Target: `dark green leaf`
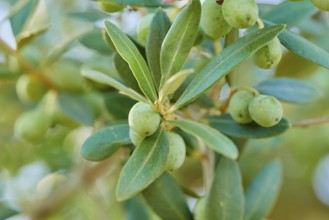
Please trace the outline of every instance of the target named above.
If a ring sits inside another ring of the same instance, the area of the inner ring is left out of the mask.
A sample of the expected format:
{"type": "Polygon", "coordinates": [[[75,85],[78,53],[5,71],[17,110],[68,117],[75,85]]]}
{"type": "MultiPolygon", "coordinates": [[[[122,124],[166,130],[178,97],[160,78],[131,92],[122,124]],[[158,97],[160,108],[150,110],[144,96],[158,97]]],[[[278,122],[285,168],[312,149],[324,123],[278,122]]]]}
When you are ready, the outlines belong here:
{"type": "Polygon", "coordinates": [[[218,55],[208,64],[204,67],[200,73],[196,75],[190,84],[179,99],[177,101],[173,107],[173,109],[177,109],[182,107],[195,99],[203,93],[235,67],[243,61],[250,57],[253,53],[273,39],[276,36],[284,29],[285,25],[275,25],[270,27],[264,28],[248,34],[235,42],[226,48],[218,55]]]}
{"type": "Polygon", "coordinates": [[[78,95],[62,92],[58,94],[58,105],[59,109],[65,113],[66,115],[75,120],[82,123],[83,124],[91,126],[93,125],[94,115],[92,108],[89,105],[87,101],[80,96],[78,95]]]}
{"type": "Polygon", "coordinates": [[[105,95],[105,100],[104,98],[106,108],[110,115],[114,117],[116,119],[127,119],[130,110],[136,102],[128,97],[120,94],[116,92],[112,92],[105,95]]]}
{"type": "Polygon", "coordinates": [[[109,14],[100,12],[101,11],[90,7],[87,11],[79,12],[72,12],[68,13],[68,17],[69,16],[73,18],[77,18],[88,21],[93,22],[95,22],[99,20],[102,20],[108,17],[108,15],[109,14]]]}
{"type": "Polygon", "coordinates": [[[161,219],[166,220],[184,220],[193,219],[188,207],[187,202],[182,192],[179,187],[174,180],[169,174],[165,173],[156,180],[147,188],[143,191],[143,195],[146,200],[150,206],[157,214],[161,219]]]}
{"type": "Polygon", "coordinates": [[[163,130],[163,128],[159,128],[157,132],[151,136],[143,140],[142,144],[137,147],[121,171],[120,176],[118,182],[116,193],[117,199],[120,201],[126,200],[132,197],[147,187],[164,172],[166,166],[167,156],[169,151],[167,138],[163,130]]]}
{"type": "Polygon", "coordinates": [[[155,14],[152,21],[149,31],[147,40],[146,49],[146,53],[149,66],[151,71],[153,75],[154,82],[156,86],[156,88],[159,88],[162,74],[161,73],[160,62],[160,58],[161,46],[164,39],[171,25],[171,23],[168,17],[164,11],[162,10],[158,10],[155,14]]]}
{"type": "Polygon", "coordinates": [[[170,6],[172,5],[168,4],[164,4],[163,5],[162,0],[102,0],[105,2],[113,2],[121,4],[131,5],[132,6],[137,6],[154,7],[158,7],[163,6],[161,7],[170,6]]]}
{"type": "Polygon", "coordinates": [[[102,32],[99,28],[98,30],[94,30],[83,35],[79,38],[79,42],[88,48],[99,52],[105,54],[111,54],[113,51],[105,42],[103,38],[102,32]]]}
{"type": "Polygon", "coordinates": [[[136,196],[126,201],[123,205],[123,206],[125,210],[125,220],[138,220],[136,219],[144,220],[148,220],[150,219],[146,204],[142,197],[140,196],[136,196]]]}
{"type": "Polygon", "coordinates": [[[255,86],[255,87],[261,94],[265,94],[273,96],[283,101],[291,102],[296,103],[304,103],[312,101],[320,96],[320,91],[315,87],[310,84],[300,80],[291,79],[287,78],[274,78],[276,79],[267,80],[262,82],[255,86]]]}
{"type": "Polygon", "coordinates": [[[243,192],[242,181],[240,171],[237,162],[226,158],[221,158],[218,165],[216,169],[215,176],[207,199],[206,206],[206,213],[207,219],[212,220],[242,220],[243,216],[244,206],[244,196],[243,192]]]}
{"type": "Polygon", "coordinates": [[[129,65],[138,83],[140,88],[147,97],[153,102],[157,100],[157,94],[150,71],[144,59],[132,41],[113,24],[109,21],[105,21],[106,30],[108,34],[113,42],[115,46],[117,51],[121,56],[129,65]]]}
{"type": "Polygon", "coordinates": [[[273,8],[262,16],[262,19],[268,20],[276,24],[286,24],[289,26],[293,26],[304,19],[310,17],[318,11],[318,9],[312,4],[310,0],[305,0],[307,1],[298,2],[298,3],[291,1],[285,1],[278,5],[273,8]]]}
{"type": "Polygon", "coordinates": [[[131,143],[129,136],[129,124],[118,124],[116,125],[109,126],[97,131],[90,136],[83,144],[81,148],[81,155],[86,159],[92,161],[100,161],[105,159],[113,154],[120,146],[131,143]]]}
{"type": "Polygon", "coordinates": [[[266,218],[269,213],[273,207],[278,196],[282,181],[282,167],[280,161],[274,160],[266,165],[256,176],[255,178],[247,189],[245,195],[245,211],[244,220],[258,220],[266,218]]]}
{"type": "Polygon", "coordinates": [[[240,124],[234,121],[230,115],[228,114],[221,114],[223,115],[216,116],[212,116],[208,118],[208,122],[210,126],[222,132],[227,135],[235,137],[244,138],[263,138],[270,137],[282,134],[284,132],[289,128],[290,128],[290,125],[287,120],[283,119],[276,125],[268,128],[262,127],[253,122],[249,124],[240,124]]]}
{"type": "Polygon", "coordinates": [[[115,67],[121,78],[125,83],[126,85],[134,90],[139,92],[140,90],[138,83],[135,78],[132,72],[129,67],[128,63],[117,53],[114,53],[113,58],[113,62],[114,60],[115,67]]]}
{"type": "Polygon", "coordinates": [[[183,9],[179,14],[170,28],[163,42],[161,50],[160,58],[161,70],[162,74],[161,85],[162,86],[170,76],[180,71],[185,62],[188,55],[193,45],[197,35],[198,34],[201,11],[201,6],[199,0],[192,0],[190,4],[183,9]]]}
{"type": "Polygon", "coordinates": [[[17,211],[12,209],[12,208],[7,207],[2,201],[0,204],[0,219],[6,219],[14,215],[18,214],[18,212],[17,211]]]}
{"type": "Polygon", "coordinates": [[[171,120],[170,123],[175,125],[182,129],[182,130],[195,136],[201,139],[212,149],[216,152],[223,155],[224,156],[232,159],[236,159],[238,156],[238,151],[236,147],[232,141],[224,135],[222,134],[218,131],[206,125],[196,122],[189,120],[171,120]]]}
{"type": "MultiPolygon", "coordinates": [[[[302,57],[303,57],[328,69],[329,69],[329,53],[311,42],[300,36],[299,35],[287,30],[284,30],[279,36],[280,41],[286,48],[302,57]]],[[[264,21],[265,24],[269,25],[272,23],[264,21]]]]}

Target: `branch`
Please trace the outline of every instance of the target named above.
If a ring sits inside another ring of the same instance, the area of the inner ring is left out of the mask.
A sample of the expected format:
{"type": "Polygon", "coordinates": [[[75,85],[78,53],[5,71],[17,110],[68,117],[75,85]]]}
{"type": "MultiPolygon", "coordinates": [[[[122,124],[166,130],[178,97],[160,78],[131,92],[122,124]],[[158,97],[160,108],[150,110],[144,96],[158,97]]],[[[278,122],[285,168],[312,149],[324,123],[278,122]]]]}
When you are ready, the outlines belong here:
{"type": "Polygon", "coordinates": [[[306,128],[314,125],[319,125],[329,123],[329,117],[321,117],[323,118],[319,118],[307,119],[291,123],[291,126],[294,128],[298,127],[302,128],[306,128]]]}

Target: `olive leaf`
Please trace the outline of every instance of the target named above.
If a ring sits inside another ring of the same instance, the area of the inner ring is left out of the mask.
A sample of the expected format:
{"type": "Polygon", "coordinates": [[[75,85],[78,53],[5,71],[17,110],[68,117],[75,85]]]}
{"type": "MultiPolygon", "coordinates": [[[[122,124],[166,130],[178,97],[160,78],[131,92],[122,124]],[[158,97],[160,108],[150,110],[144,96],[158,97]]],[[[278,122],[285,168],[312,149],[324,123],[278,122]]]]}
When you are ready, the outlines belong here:
{"type": "Polygon", "coordinates": [[[103,0],[101,1],[108,2],[112,2],[122,4],[124,4],[132,6],[137,6],[152,7],[156,7],[163,6],[161,7],[172,6],[169,4],[165,4],[161,3],[164,1],[160,0],[103,0]]]}

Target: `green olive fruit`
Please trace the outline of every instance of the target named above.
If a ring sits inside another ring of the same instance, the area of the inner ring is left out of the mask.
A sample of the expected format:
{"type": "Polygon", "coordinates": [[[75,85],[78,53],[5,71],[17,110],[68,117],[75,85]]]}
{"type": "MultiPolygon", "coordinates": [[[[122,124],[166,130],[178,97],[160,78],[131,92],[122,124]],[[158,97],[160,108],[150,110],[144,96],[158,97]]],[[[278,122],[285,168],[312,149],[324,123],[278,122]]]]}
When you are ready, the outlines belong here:
{"type": "Polygon", "coordinates": [[[49,127],[50,127],[51,121],[48,115],[43,112],[43,111],[32,110],[27,112],[26,112],[19,116],[15,123],[15,128],[14,132],[16,136],[30,142],[35,142],[40,140],[44,137],[47,132],[49,127]]]}
{"type": "Polygon", "coordinates": [[[222,12],[225,19],[228,24],[235,28],[248,28],[254,25],[258,18],[258,7],[255,1],[256,0],[225,0],[223,4],[222,5],[222,12]]]}
{"type": "Polygon", "coordinates": [[[329,11],[329,0],[312,0],[312,3],[318,8],[325,11],[329,11]]]}
{"type": "Polygon", "coordinates": [[[207,201],[206,197],[203,197],[199,199],[196,204],[193,210],[194,218],[196,220],[205,220],[206,218],[206,201],[207,201]]]}
{"type": "Polygon", "coordinates": [[[227,34],[231,29],[231,27],[225,20],[222,13],[222,6],[217,4],[216,1],[212,0],[205,0],[203,4],[202,5],[202,11],[201,16],[200,25],[206,35],[213,39],[217,39],[227,34]]]}
{"type": "Polygon", "coordinates": [[[179,135],[175,133],[171,132],[167,132],[167,136],[168,140],[169,151],[167,159],[166,168],[167,170],[172,171],[178,169],[183,163],[185,159],[186,153],[186,148],[185,143],[182,137],[179,135]]]}
{"type": "Polygon", "coordinates": [[[137,147],[142,143],[145,137],[138,134],[131,129],[130,128],[129,135],[129,136],[133,144],[137,147]]]}
{"type": "Polygon", "coordinates": [[[141,102],[137,102],[131,109],[128,116],[128,122],[131,129],[137,134],[144,137],[152,135],[158,129],[160,122],[161,118],[159,113],[155,111],[147,104],[141,102]]]}
{"type": "Polygon", "coordinates": [[[111,13],[120,11],[126,7],[124,6],[126,5],[117,3],[109,2],[102,1],[97,3],[99,4],[99,5],[102,10],[106,12],[111,13]]]}
{"type": "Polygon", "coordinates": [[[37,195],[42,198],[47,196],[57,188],[63,184],[67,179],[67,178],[65,175],[57,173],[51,173],[42,178],[38,183],[36,189],[37,195]]]}
{"type": "Polygon", "coordinates": [[[147,39],[148,34],[149,30],[154,14],[148,14],[140,19],[137,25],[137,36],[139,41],[142,45],[146,45],[147,39]]]}
{"type": "Polygon", "coordinates": [[[57,62],[48,67],[46,71],[46,77],[51,81],[61,90],[72,92],[81,92],[85,90],[86,84],[85,80],[84,79],[80,73],[80,68],[79,63],[75,62],[71,60],[64,60],[57,62]]]}
{"type": "Polygon", "coordinates": [[[241,90],[239,91],[238,91],[231,97],[228,110],[233,119],[237,122],[243,124],[252,122],[252,119],[249,113],[249,109],[248,108],[249,104],[254,97],[254,95],[252,92],[245,90],[241,90]]]}
{"type": "Polygon", "coordinates": [[[273,67],[277,65],[280,61],[282,56],[282,52],[280,40],[276,37],[266,45],[257,51],[254,55],[254,61],[257,66],[261,68],[268,69],[273,67]]]}
{"type": "Polygon", "coordinates": [[[274,97],[265,95],[259,95],[252,100],[249,105],[249,112],[252,118],[255,122],[261,126],[266,127],[270,127],[276,125],[281,119],[283,115],[283,111],[281,103],[274,97]]]}
{"type": "Polygon", "coordinates": [[[16,84],[16,90],[17,94],[20,99],[21,100],[25,102],[34,102],[40,100],[44,95],[47,91],[48,89],[46,85],[40,81],[26,74],[20,76],[16,84]]]}

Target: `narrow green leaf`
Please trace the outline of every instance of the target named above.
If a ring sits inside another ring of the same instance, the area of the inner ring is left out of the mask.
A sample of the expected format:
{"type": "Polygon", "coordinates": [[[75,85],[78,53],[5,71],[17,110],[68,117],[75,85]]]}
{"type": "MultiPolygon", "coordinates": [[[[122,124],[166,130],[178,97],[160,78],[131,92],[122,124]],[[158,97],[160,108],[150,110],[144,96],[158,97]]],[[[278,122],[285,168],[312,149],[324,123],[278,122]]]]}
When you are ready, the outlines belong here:
{"type": "Polygon", "coordinates": [[[100,161],[105,159],[112,155],[120,146],[131,143],[129,136],[129,129],[130,129],[128,124],[119,124],[115,125],[109,126],[97,131],[87,138],[83,144],[81,148],[81,155],[86,159],[92,161],[100,161]]]}
{"type": "Polygon", "coordinates": [[[138,83],[140,88],[146,96],[154,103],[157,99],[157,93],[153,81],[152,76],[145,60],[132,41],[113,24],[109,21],[105,21],[106,30],[108,34],[113,42],[115,46],[117,51],[121,56],[129,65],[138,83]]]}
{"type": "Polygon", "coordinates": [[[223,77],[235,67],[243,61],[250,57],[253,53],[273,39],[276,36],[284,29],[285,25],[275,25],[270,27],[264,28],[248,34],[235,42],[226,48],[209,63],[202,69],[200,73],[195,76],[190,84],[179,99],[177,101],[173,107],[173,109],[177,109],[182,107],[188,103],[192,101],[202,94],[214,84],[223,77]]]}
{"type": "Polygon", "coordinates": [[[192,69],[186,69],[188,70],[183,70],[172,76],[166,81],[159,93],[159,98],[160,102],[166,98],[167,96],[172,94],[184,83],[186,79],[190,74],[194,72],[194,70],[192,69]]]}
{"type": "Polygon", "coordinates": [[[257,220],[266,218],[272,209],[278,196],[279,192],[282,182],[282,167],[280,161],[274,160],[266,165],[256,176],[255,178],[247,189],[245,195],[245,211],[244,220],[257,220]]]}
{"type": "Polygon", "coordinates": [[[166,7],[171,6],[171,4],[165,4],[161,3],[164,1],[160,0],[103,0],[101,1],[108,2],[116,2],[114,3],[124,4],[132,6],[136,6],[153,7],[161,7],[159,6],[166,7]]]}
{"type": "Polygon", "coordinates": [[[172,177],[168,174],[164,173],[147,188],[143,191],[143,195],[146,200],[151,208],[156,212],[159,217],[164,220],[188,220],[193,218],[187,204],[187,202],[181,190],[172,177]]]}
{"type": "Polygon", "coordinates": [[[104,94],[104,100],[107,111],[111,116],[118,120],[127,120],[128,116],[130,110],[136,102],[130,98],[124,95],[120,94],[116,92],[112,92],[104,94]]]}
{"type": "Polygon", "coordinates": [[[123,205],[125,212],[125,220],[134,220],[138,219],[143,220],[151,220],[151,219],[148,212],[148,208],[146,203],[141,196],[138,195],[126,201],[123,205]]]}
{"type": "Polygon", "coordinates": [[[164,172],[166,166],[167,156],[169,151],[167,138],[163,130],[163,128],[159,128],[157,132],[143,141],[141,145],[137,147],[123,168],[120,174],[117,187],[116,194],[118,200],[121,201],[127,200],[146,188],[147,187],[164,172]]]}
{"type": "Polygon", "coordinates": [[[299,35],[287,30],[284,30],[279,36],[279,38],[282,44],[283,45],[288,49],[298,55],[307,59],[328,69],[329,69],[329,53],[311,42],[300,36],[299,35]]]}
{"type": "Polygon", "coordinates": [[[206,204],[206,213],[207,219],[212,220],[242,220],[243,216],[244,208],[244,196],[240,171],[237,162],[226,158],[221,158],[218,165],[216,169],[215,176],[207,199],[206,204]]]}
{"type": "Polygon", "coordinates": [[[90,49],[94,50],[103,54],[111,54],[113,51],[106,43],[103,38],[102,31],[99,29],[95,29],[83,35],[79,38],[79,42],[86,47],[90,49]]]}
{"type": "Polygon", "coordinates": [[[261,94],[265,94],[273,96],[283,101],[295,103],[306,103],[314,100],[321,95],[320,91],[315,87],[308,83],[300,80],[291,79],[287,78],[277,78],[264,81],[255,86],[255,87],[261,94]]]}
{"type": "Polygon", "coordinates": [[[146,49],[147,60],[151,71],[153,75],[154,82],[156,86],[157,90],[159,87],[162,74],[161,73],[160,62],[160,58],[161,46],[164,39],[171,25],[171,23],[168,17],[164,11],[162,10],[158,10],[155,14],[152,21],[148,34],[146,49]]]}
{"type": "Polygon", "coordinates": [[[262,16],[262,19],[268,20],[276,24],[287,24],[288,27],[293,26],[305,19],[312,16],[314,14],[319,10],[314,6],[310,0],[304,0],[306,1],[298,2],[298,3],[291,1],[285,1],[278,5],[274,7],[262,16]]]}
{"type": "Polygon", "coordinates": [[[238,151],[236,147],[232,141],[224,135],[222,134],[218,131],[206,125],[196,122],[189,120],[171,120],[170,123],[175,125],[182,129],[184,131],[197,137],[201,139],[212,149],[216,152],[222,155],[231,159],[236,159],[238,156],[238,151]]]}
{"type": "Polygon", "coordinates": [[[49,25],[45,25],[47,26],[43,26],[35,28],[31,30],[25,31],[20,32],[16,38],[17,43],[17,47],[20,48],[27,44],[37,37],[41,35],[47,31],[48,31],[51,26],[49,25]]]}
{"type": "Polygon", "coordinates": [[[93,125],[94,115],[92,108],[90,106],[86,100],[81,97],[81,96],[64,92],[60,92],[58,96],[58,102],[57,104],[60,110],[63,112],[68,116],[73,119],[83,124],[91,126],[93,125]]]}
{"type": "Polygon", "coordinates": [[[82,75],[85,77],[100,83],[107,84],[113,87],[118,90],[122,93],[137,101],[139,101],[147,103],[149,101],[148,100],[138,93],[122,84],[114,79],[105,74],[95,70],[85,68],[81,70],[82,75]]]}
{"type": "Polygon", "coordinates": [[[6,219],[10,218],[10,217],[18,214],[19,213],[18,211],[13,209],[6,206],[5,202],[2,202],[1,200],[0,205],[0,219],[6,219]]]}
{"type": "Polygon", "coordinates": [[[227,135],[240,138],[265,138],[279,135],[286,131],[291,127],[287,120],[283,119],[276,125],[272,127],[265,128],[260,126],[253,122],[248,124],[240,124],[234,121],[229,114],[224,114],[217,116],[211,116],[207,119],[210,126],[227,135]]]}
{"type": "Polygon", "coordinates": [[[171,75],[180,71],[185,62],[188,55],[190,51],[193,46],[195,40],[198,33],[201,11],[201,5],[199,0],[192,0],[190,4],[183,9],[179,14],[170,28],[163,42],[160,57],[161,70],[162,72],[161,87],[171,75]]]}
{"type": "Polygon", "coordinates": [[[113,59],[115,66],[115,67],[121,78],[125,83],[126,85],[136,91],[140,92],[140,87],[139,89],[138,83],[135,78],[128,64],[118,53],[114,53],[113,55],[113,59]]]}

